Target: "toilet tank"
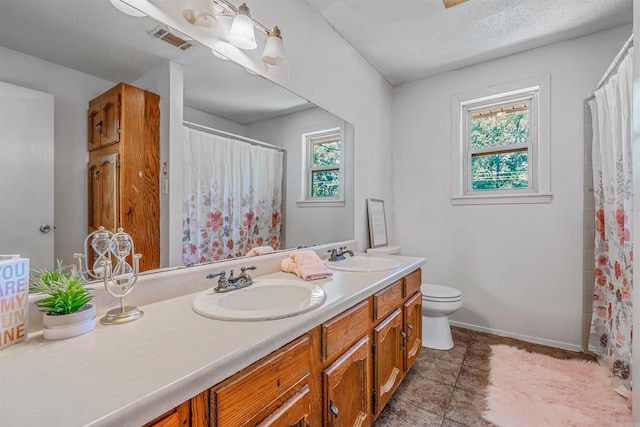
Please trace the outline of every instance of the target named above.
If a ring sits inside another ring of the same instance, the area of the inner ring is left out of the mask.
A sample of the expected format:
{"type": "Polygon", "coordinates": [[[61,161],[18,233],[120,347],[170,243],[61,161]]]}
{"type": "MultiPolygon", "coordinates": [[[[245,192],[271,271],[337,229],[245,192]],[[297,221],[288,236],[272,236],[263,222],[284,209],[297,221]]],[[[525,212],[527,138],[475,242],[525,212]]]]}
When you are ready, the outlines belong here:
{"type": "Polygon", "coordinates": [[[386,245],[388,246],[384,246],[375,248],[371,248],[367,249],[367,253],[371,255],[400,255],[402,247],[395,245],[386,245]]]}

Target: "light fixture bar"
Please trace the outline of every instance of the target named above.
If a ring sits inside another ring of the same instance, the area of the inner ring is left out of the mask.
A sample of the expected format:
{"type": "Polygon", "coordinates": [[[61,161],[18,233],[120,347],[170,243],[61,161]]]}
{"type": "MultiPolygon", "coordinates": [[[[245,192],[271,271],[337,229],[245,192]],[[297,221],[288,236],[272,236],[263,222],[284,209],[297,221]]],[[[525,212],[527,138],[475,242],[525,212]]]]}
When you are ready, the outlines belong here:
{"type": "MultiPolygon", "coordinates": [[[[238,8],[226,0],[211,0],[212,2],[221,6],[234,15],[238,13],[238,8]]],[[[249,16],[253,23],[255,28],[262,32],[266,35],[269,36],[271,30],[267,27],[255,19],[251,16],[249,16]]]]}

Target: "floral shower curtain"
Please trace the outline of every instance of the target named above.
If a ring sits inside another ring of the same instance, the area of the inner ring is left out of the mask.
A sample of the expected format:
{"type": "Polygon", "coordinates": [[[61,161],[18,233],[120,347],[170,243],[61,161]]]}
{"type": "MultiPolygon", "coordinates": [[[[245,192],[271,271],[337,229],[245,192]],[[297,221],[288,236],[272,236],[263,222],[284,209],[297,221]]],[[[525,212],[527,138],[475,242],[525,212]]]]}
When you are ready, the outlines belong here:
{"type": "Polygon", "coordinates": [[[614,388],[623,394],[630,396],[631,378],[632,304],[632,269],[633,251],[631,239],[632,191],[631,125],[632,69],[632,48],[620,64],[618,70],[603,87],[595,91],[595,97],[589,103],[592,114],[593,138],[593,171],[595,206],[595,276],[592,323],[590,334],[589,350],[598,355],[601,361],[606,362],[611,372],[614,388]]]}
{"type": "Polygon", "coordinates": [[[185,197],[183,205],[183,261],[185,265],[242,256],[255,246],[270,246],[279,250],[281,242],[281,222],[283,165],[284,157],[283,152],[196,130],[184,126],[184,191],[185,197]]]}

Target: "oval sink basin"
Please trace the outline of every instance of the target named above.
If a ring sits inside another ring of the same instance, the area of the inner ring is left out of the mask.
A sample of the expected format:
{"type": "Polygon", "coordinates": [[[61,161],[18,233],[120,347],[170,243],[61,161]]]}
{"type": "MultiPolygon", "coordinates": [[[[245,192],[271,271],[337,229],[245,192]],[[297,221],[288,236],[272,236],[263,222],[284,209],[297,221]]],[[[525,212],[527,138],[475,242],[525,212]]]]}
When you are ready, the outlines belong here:
{"type": "Polygon", "coordinates": [[[192,307],[195,312],[205,317],[221,320],[234,321],[252,321],[271,320],[295,316],[312,310],[319,307],[325,302],[326,298],[324,290],[316,285],[304,281],[283,279],[257,279],[251,286],[237,290],[224,293],[216,293],[212,290],[201,293],[193,300],[192,307]]]}
{"type": "Polygon", "coordinates": [[[373,272],[397,269],[402,264],[397,261],[385,258],[364,256],[355,256],[353,257],[348,257],[343,260],[334,262],[328,262],[327,265],[330,269],[355,272],[373,272]]]}

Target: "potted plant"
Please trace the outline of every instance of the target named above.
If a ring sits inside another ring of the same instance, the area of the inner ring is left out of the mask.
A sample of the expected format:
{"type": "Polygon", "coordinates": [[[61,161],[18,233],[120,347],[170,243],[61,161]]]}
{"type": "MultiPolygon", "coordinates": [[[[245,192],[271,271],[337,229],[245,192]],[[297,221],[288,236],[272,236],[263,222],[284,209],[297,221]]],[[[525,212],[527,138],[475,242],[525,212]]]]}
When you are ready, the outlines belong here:
{"type": "Polygon", "coordinates": [[[36,306],[43,312],[43,333],[45,339],[61,339],[81,335],[94,329],[96,325],[96,311],[95,306],[89,302],[93,297],[91,289],[87,288],[83,279],[74,267],[63,267],[60,262],[55,270],[50,271],[46,268],[37,271],[31,275],[29,288],[31,293],[37,293],[47,295],[46,297],[35,302],[36,306]]]}

